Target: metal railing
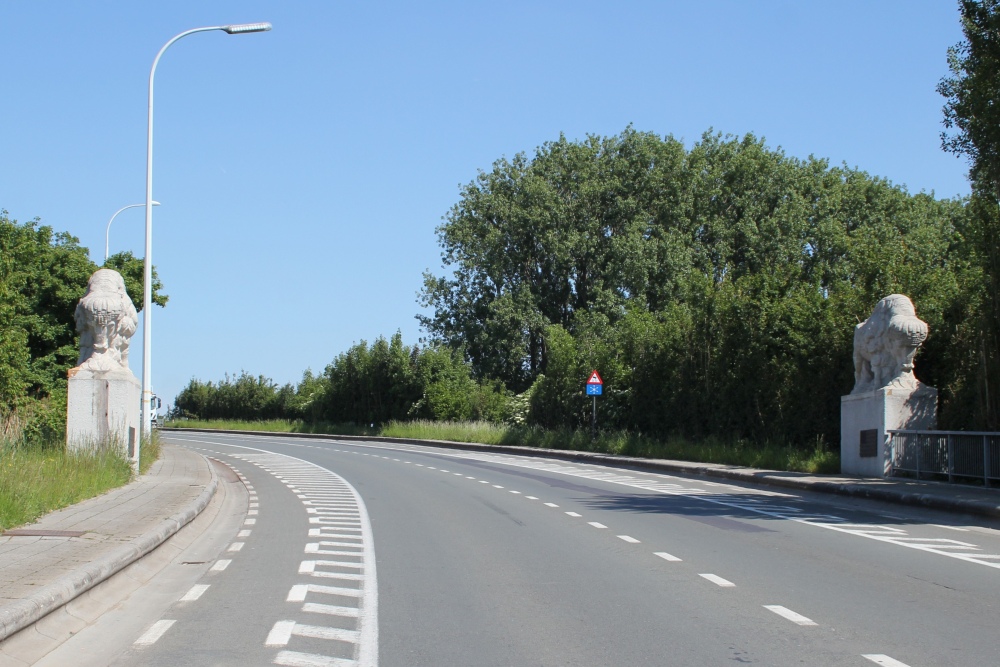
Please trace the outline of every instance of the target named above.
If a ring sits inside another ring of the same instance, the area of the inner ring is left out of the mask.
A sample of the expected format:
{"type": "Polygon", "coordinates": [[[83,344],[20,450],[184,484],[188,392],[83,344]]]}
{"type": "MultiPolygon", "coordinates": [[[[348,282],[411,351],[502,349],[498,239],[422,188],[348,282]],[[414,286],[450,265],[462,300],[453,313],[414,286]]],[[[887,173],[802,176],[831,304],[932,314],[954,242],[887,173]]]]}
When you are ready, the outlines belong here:
{"type": "Polygon", "coordinates": [[[889,430],[891,476],[906,472],[919,478],[927,476],[936,477],[946,477],[950,483],[956,478],[981,480],[986,487],[1000,481],[1000,433],[992,432],[898,430],[889,430]]]}

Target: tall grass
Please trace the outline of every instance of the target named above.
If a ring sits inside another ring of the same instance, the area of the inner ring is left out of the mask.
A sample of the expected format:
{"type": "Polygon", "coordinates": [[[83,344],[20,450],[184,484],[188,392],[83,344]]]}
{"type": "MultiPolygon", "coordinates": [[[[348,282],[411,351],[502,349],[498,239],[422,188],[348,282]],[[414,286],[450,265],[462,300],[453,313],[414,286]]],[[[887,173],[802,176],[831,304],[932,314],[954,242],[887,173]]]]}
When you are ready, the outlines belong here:
{"type": "Polygon", "coordinates": [[[278,421],[247,422],[243,421],[204,421],[187,420],[171,422],[168,426],[285,432],[327,433],[333,435],[369,435],[458,442],[563,449],[648,458],[668,459],[748,467],[772,470],[828,474],[840,472],[839,452],[829,450],[820,438],[806,448],[767,442],[763,443],[740,440],[728,442],[710,438],[696,442],[677,437],[659,439],[624,431],[599,431],[597,439],[592,439],[589,430],[549,429],[527,426],[512,426],[483,422],[441,422],[418,420],[405,422],[393,421],[381,427],[369,428],[327,424],[308,425],[300,422],[278,421]]]}
{"type": "MultiPolygon", "coordinates": [[[[32,522],[46,513],[101,494],[128,483],[132,478],[132,470],[129,462],[118,447],[95,446],[91,451],[66,452],[64,434],[52,434],[40,439],[37,434],[25,435],[24,418],[16,413],[5,415],[0,420],[0,529],[6,529],[32,522]]],[[[142,466],[145,472],[159,454],[158,442],[155,438],[141,450],[142,466]]]]}

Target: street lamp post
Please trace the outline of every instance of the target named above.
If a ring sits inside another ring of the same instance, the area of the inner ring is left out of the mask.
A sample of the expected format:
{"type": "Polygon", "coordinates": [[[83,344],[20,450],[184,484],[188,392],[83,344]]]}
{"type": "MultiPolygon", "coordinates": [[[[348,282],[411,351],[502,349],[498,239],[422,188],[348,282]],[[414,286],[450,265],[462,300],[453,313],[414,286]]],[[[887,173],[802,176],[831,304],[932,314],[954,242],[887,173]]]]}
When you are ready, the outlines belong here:
{"type": "MultiPolygon", "coordinates": [[[[133,205],[128,205],[119,209],[110,219],[106,229],[106,243],[105,262],[107,262],[109,255],[109,237],[110,227],[113,221],[117,216],[119,214],[125,210],[131,208],[145,206],[145,204],[131,204],[133,205]]],[[[156,201],[152,201],[152,206],[158,206],[161,204],[156,201]]]]}
{"type": "MultiPolygon", "coordinates": [[[[251,23],[204,27],[187,30],[171,38],[160,50],[154,59],[149,76],[148,103],[145,227],[144,287],[143,304],[143,352],[141,429],[143,434],[148,436],[151,431],[152,407],[151,374],[151,312],[152,270],[152,205],[153,119],[154,79],[156,67],[163,53],[175,42],[184,37],[195,33],[220,30],[230,34],[238,34],[269,31],[272,27],[270,23],[251,23]]],[[[139,445],[135,449],[136,462],[139,457],[139,445]]]]}

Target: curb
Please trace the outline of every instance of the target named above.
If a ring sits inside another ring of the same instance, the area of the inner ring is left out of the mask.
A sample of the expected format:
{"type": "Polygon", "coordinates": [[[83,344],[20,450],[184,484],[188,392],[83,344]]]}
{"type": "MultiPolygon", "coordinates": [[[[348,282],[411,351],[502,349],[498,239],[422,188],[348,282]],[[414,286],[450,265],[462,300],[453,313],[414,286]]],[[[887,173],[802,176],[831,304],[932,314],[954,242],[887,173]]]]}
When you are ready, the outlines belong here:
{"type": "Polygon", "coordinates": [[[214,467],[209,464],[212,480],[193,502],[184,509],[163,520],[158,526],[86,565],[53,581],[28,597],[0,608],[0,642],[31,625],[122,570],[157,548],[202,512],[214,496],[218,487],[218,479],[214,467]]]}
{"type": "Polygon", "coordinates": [[[384,442],[420,445],[474,451],[494,452],[606,464],[625,465],[630,467],[658,471],[676,472],[770,486],[825,493],[945,511],[1000,518],[1000,494],[997,502],[944,498],[936,495],[880,488],[840,481],[808,480],[784,475],[793,473],[781,473],[743,468],[630,457],[599,453],[514,446],[374,436],[294,433],[170,427],[160,429],[164,434],[171,432],[198,432],[368,442],[384,442]]]}

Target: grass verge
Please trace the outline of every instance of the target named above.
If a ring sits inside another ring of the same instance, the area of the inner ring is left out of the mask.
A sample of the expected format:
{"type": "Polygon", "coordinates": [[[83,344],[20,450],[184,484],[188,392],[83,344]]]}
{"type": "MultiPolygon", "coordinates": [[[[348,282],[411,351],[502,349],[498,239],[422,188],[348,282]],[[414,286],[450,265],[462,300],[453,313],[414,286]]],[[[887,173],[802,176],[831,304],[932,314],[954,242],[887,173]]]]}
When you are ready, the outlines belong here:
{"type": "Polygon", "coordinates": [[[806,448],[779,444],[744,441],[726,442],[711,438],[696,442],[676,437],[663,440],[623,431],[600,432],[594,441],[587,430],[548,429],[526,426],[512,426],[482,422],[438,422],[422,420],[403,422],[391,422],[379,428],[367,428],[348,425],[322,424],[311,425],[293,421],[234,421],[230,420],[206,421],[187,420],[168,423],[164,426],[281,432],[324,433],[334,435],[370,435],[500,445],[510,445],[575,450],[631,456],[742,466],[772,470],[828,474],[840,472],[839,452],[828,450],[820,440],[806,448]]]}
{"type": "Polygon", "coordinates": [[[23,448],[5,447],[0,444],[0,529],[6,529],[32,522],[46,513],[98,495],[129,482],[133,474],[125,456],[107,451],[94,453],[67,453],[64,448],[23,448]]]}

